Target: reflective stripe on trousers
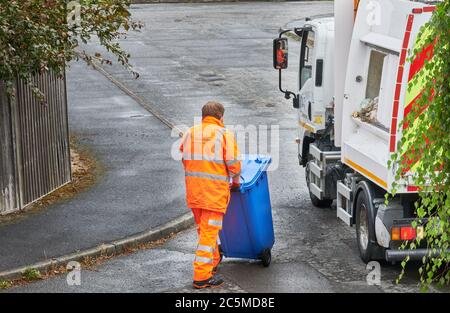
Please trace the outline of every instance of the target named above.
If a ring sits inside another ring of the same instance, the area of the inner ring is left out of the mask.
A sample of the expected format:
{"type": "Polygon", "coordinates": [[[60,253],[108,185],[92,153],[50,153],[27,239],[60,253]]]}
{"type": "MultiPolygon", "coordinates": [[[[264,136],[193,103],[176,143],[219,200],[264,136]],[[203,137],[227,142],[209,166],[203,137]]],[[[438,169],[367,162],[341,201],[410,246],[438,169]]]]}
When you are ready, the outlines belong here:
{"type": "Polygon", "coordinates": [[[216,220],[210,219],[208,222],[209,225],[213,226],[222,227],[222,220],[216,220]]]}
{"type": "Polygon", "coordinates": [[[212,247],[204,245],[198,245],[197,250],[205,251],[206,252],[213,253],[215,248],[216,247],[212,247]]]}
{"type": "Polygon", "coordinates": [[[203,209],[193,208],[194,219],[197,225],[197,229],[199,237],[198,242],[195,259],[194,260],[194,281],[200,281],[208,279],[212,276],[212,271],[215,266],[217,266],[220,261],[220,255],[218,247],[219,235],[218,237],[219,232],[222,227],[223,214],[216,212],[203,209]]]}
{"type": "Polygon", "coordinates": [[[213,263],[213,258],[209,258],[196,256],[194,262],[201,263],[203,263],[208,264],[213,263]]]}

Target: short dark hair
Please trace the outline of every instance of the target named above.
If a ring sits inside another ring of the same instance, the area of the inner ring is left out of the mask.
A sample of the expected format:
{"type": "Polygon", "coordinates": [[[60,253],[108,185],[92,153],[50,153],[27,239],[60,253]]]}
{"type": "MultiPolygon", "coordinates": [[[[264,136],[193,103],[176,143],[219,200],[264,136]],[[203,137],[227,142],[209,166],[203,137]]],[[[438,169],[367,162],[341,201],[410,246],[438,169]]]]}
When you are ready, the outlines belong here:
{"type": "Polygon", "coordinates": [[[209,116],[216,117],[214,118],[220,119],[223,117],[225,110],[224,106],[220,103],[212,101],[210,101],[205,104],[202,108],[202,118],[209,116]]]}

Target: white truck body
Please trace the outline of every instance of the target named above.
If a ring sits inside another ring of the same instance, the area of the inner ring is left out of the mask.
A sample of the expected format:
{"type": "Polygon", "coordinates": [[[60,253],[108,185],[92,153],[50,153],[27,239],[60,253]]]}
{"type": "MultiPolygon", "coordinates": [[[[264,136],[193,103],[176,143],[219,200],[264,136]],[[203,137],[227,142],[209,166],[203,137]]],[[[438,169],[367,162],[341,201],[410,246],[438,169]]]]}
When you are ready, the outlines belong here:
{"type": "Polygon", "coordinates": [[[278,44],[281,48],[282,35],[290,30],[281,31],[279,38],[274,40],[274,67],[280,70],[280,89],[287,98],[294,96],[294,107],[298,109],[299,133],[299,160],[306,170],[306,178],[312,202],[316,206],[329,206],[336,199],[337,216],[348,225],[356,225],[357,238],[361,256],[364,261],[380,258],[396,262],[407,256],[418,259],[428,253],[425,248],[411,251],[397,249],[405,238],[393,238],[393,228],[398,229],[403,234],[420,236],[422,226],[412,229],[411,222],[414,218],[414,203],[417,198],[417,189],[410,174],[405,181],[395,181],[396,166],[389,167],[388,162],[397,149],[397,145],[402,135],[402,120],[421,91],[419,87],[412,90],[407,88],[412,77],[419,74],[427,57],[422,53],[411,60],[410,53],[415,46],[420,29],[430,19],[435,7],[427,3],[402,0],[363,0],[359,1],[335,0],[335,18],[306,19],[303,26],[293,30],[300,38],[301,44],[298,91],[294,93],[283,89],[281,75],[284,63],[276,63],[275,52],[278,44]],[[386,207],[383,196],[392,189],[394,183],[399,184],[396,188],[398,195],[386,207]]]}
{"type": "MultiPolygon", "coordinates": [[[[419,13],[413,13],[413,9],[420,9],[427,6],[422,3],[398,0],[394,1],[384,0],[378,1],[380,7],[370,6],[373,2],[366,0],[362,0],[357,15],[348,56],[347,71],[339,80],[345,80],[345,86],[342,105],[341,132],[341,159],[343,163],[357,171],[385,190],[390,191],[395,180],[396,167],[388,168],[388,161],[393,153],[397,151],[396,146],[401,137],[401,122],[404,110],[408,103],[405,102],[411,63],[408,60],[408,51],[412,51],[420,27],[426,23],[431,17],[431,11],[419,13]],[[363,100],[376,94],[379,98],[376,115],[377,125],[364,122],[352,116],[353,112],[358,111],[363,100]],[[357,77],[362,78],[359,83],[357,77]]],[[[410,186],[405,182],[396,182],[401,184],[397,189],[398,193],[416,192],[414,186],[410,186]]]]}
{"type": "Polygon", "coordinates": [[[316,20],[304,25],[313,29],[308,36],[308,41],[314,44],[314,49],[310,49],[308,58],[311,64],[315,60],[323,60],[328,64],[324,64],[321,84],[316,84],[317,75],[317,71],[312,71],[311,77],[302,82],[302,73],[299,73],[299,112],[300,139],[309,133],[315,133],[325,129],[326,116],[327,110],[332,113],[333,107],[334,85],[334,64],[333,60],[334,40],[334,18],[324,18],[316,20]]]}

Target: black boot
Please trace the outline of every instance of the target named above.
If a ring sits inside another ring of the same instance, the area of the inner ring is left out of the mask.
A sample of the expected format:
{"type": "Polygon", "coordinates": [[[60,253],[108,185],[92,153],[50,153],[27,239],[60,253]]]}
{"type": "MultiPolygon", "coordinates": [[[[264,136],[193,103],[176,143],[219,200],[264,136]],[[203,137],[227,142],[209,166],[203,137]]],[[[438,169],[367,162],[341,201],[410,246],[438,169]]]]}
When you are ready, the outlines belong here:
{"type": "Polygon", "coordinates": [[[222,285],[224,282],[222,279],[215,276],[212,276],[212,277],[206,280],[200,281],[194,281],[193,283],[193,287],[197,289],[209,288],[216,288],[222,285]]]}

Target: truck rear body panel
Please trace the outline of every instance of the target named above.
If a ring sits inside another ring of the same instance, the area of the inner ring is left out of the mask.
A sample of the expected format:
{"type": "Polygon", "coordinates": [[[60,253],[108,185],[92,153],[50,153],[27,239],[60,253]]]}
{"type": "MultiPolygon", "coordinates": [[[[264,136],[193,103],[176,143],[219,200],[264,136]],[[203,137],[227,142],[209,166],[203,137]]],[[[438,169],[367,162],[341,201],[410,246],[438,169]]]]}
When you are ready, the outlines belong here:
{"type": "MultiPolygon", "coordinates": [[[[395,181],[396,167],[389,169],[388,161],[397,150],[397,145],[402,135],[402,119],[421,90],[408,91],[408,84],[414,72],[419,76],[421,62],[410,62],[408,53],[414,49],[420,28],[430,19],[432,12],[431,7],[415,2],[398,0],[390,1],[386,0],[378,1],[380,7],[374,7],[369,0],[361,0],[352,37],[347,67],[344,98],[342,108],[342,162],[385,190],[390,191],[395,181]],[[378,11],[383,13],[377,16],[378,11]]],[[[396,188],[398,193],[412,193],[417,192],[417,188],[409,185],[412,181],[396,181],[400,186],[396,188]]]]}

